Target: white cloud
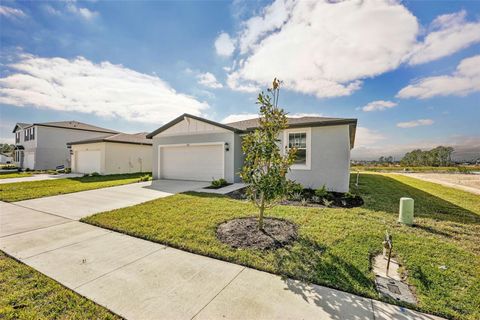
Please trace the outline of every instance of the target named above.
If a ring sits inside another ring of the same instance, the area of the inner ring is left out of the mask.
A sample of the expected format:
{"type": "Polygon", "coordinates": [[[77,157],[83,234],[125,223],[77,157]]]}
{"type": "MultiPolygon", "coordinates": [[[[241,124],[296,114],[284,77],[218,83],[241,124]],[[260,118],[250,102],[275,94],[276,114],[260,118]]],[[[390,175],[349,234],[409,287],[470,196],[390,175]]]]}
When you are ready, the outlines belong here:
{"type": "Polygon", "coordinates": [[[429,119],[420,119],[411,121],[405,122],[403,122],[397,123],[397,127],[402,128],[411,128],[421,126],[428,126],[433,124],[434,122],[433,120],[429,119]]]}
{"type": "MultiPolygon", "coordinates": [[[[260,114],[247,113],[244,113],[240,114],[232,114],[226,117],[220,122],[224,123],[229,123],[234,122],[251,119],[258,118],[260,114]]],[[[315,113],[294,113],[292,114],[288,114],[287,116],[291,118],[310,117],[321,117],[322,115],[323,114],[315,113]]]]}
{"type": "Polygon", "coordinates": [[[253,17],[243,23],[243,29],[239,38],[240,38],[239,44],[241,53],[245,53],[256,46],[257,43],[260,38],[269,32],[279,29],[286,22],[289,17],[294,4],[294,0],[279,0],[264,8],[261,15],[253,17]]]}
{"type": "Polygon", "coordinates": [[[382,134],[376,130],[374,130],[364,127],[357,127],[356,131],[355,146],[356,148],[359,147],[374,145],[383,140],[387,138],[382,134]]]}
{"type": "Polygon", "coordinates": [[[232,114],[226,117],[222,120],[221,119],[221,123],[230,123],[245,120],[257,118],[260,116],[257,114],[253,114],[245,113],[243,114],[232,114]]]}
{"type": "Polygon", "coordinates": [[[144,74],[125,67],[121,65],[115,65],[108,62],[94,63],[82,57],[69,60],[62,58],[43,58],[32,55],[22,54],[16,63],[9,65],[13,72],[0,80],[0,103],[21,107],[30,106],[61,111],[71,111],[95,114],[100,116],[117,117],[128,120],[160,124],[168,121],[182,113],[190,113],[196,115],[201,115],[203,110],[208,109],[208,104],[197,100],[193,97],[176,92],[169,84],[157,76],[144,74]]]}
{"type": "Polygon", "coordinates": [[[404,63],[415,64],[424,63],[447,56],[480,41],[480,21],[467,21],[465,11],[439,16],[426,28],[420,26],[416,18],[400,1],[390,0],[366,1],[326,1],[275,0],[252,17],[240,23],[240,29],[234,38],[224,33],[222,34],[230,45],[224,54],[229,56],[235,52],[235,44],[239,44],[234,66],[226,70],[228,87],[234,90],[251,93],[269,84],[274,77],[282,79],[286,89],[319,97],[333,97],[350,95],[361,88],[363,80],[394,70],[404,63]]]}
{"type": "Polygon", "coordinates": [[[216,53],[221,56],[231,56],[235,49],[235,45],[234,40],[226,33],[224,32],[219,35],[215,41],[215,45],[216,53]]]}
{"type": "Polygon", "coordinates": [[[208,72],[204,73],[202,73],[198,75],[197,74],[198,83],[207,87],[215,89],[222,88],[223,86],[216,78],[212,73],[208,72]]]}
{"type": "Polygon", "coordinates": [[[12,19],[18,18],[22,18],[26,16],[26,14],[20,9],[10,7],[6,6],[0,5],[0,16],[3,16],[7,18],[14,18],[12,19]]]}
{"type": "Polygon", "coordinates": [[[365,112],[378,111],[382,111],[397,106],[397,103],[390,101],[381,100],[377,100],[369,103],[362,108],[363,111],[365,112]]]}
{"type": "Polygon", "coordinates": [[[313,94],[319,97],[328,97],[349,95],[361,87],[361,80],[395,69],[410,51],[415,42],[419,27],[416,19],[403,5],[390,1],[341,2],[307,1],[288,1],[278,0],[258,15],[244,22],[244,28],[239,34],[240,51],[246,52],[244,59],[240,59],[234,71],[229,74],[228,86],[236,90],[247,91],[270,83],[273,78],[277,77],[284,81],[284,87],[302,93],[313,94]]]}
{"type": "Polygon", "coordinates": [[[430,26],[431,32],[427,34],[423,41],[417,44],[412,51],[409,63],[413,65],[427,62],[450,55],[473,44],[480,42],[480,22],[467,22],[465,18],[467,12],[463,10],[456,13],[441,15],[436,18],[430,26]]]}
{"type": "Polygon", "coordinates": [[[76,1],[68,1],[67,4],[66,8],[69,12],[77,15],[85,19],[86,20],[90,20],[98,16],[98,12],[90,10],[90,9],[83,7],[79,7],[76,5],[76,1]]]}
{"type": "Polygon", "coordinates": [[[422,99],[429,98],[436,96],[443,96],[452,95],[463,96],[476,91],[480,91],[480,55],[478,55],[462,60],[452,75],[444,75],[422,78],[400,90],[396,96],[400,98],[418,98],[422,99]]]}

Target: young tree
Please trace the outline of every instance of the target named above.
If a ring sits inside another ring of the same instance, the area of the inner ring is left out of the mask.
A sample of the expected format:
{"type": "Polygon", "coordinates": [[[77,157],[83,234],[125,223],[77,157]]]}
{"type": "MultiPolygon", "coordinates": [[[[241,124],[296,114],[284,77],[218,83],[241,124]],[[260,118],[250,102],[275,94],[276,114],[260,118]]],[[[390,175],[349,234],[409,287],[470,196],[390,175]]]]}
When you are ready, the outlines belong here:
{"type": "Polygon", "coordinates": [[[242,148],[245,155],[244,165],[240,174],[244,182],[248,184],[247,191],[247,197],[259,208],[259,229],[263,229],[264,223],[264,210],[275,205],[278,200],[282,198],[287,194],[290,183],[286,176],[289,169],[295,158],[295,149],[289,149],[284,156],[280,150],[278,138],[282,130],[287,128],[287,119],[285,111],[278,107],[278,102],[280,86],[280,81],[275,78],[272,87],[268,89],[268,93],[263,92],[258,95],[257,102],[260,106],[260,111],[259,128],[245,136],[243,141],[242,148]]]}

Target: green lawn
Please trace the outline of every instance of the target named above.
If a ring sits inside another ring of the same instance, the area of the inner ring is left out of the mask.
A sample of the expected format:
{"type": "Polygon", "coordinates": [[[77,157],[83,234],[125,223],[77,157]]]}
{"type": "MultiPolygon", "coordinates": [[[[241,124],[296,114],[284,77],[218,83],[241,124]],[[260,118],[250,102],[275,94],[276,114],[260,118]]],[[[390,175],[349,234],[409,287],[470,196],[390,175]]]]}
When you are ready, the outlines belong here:
{"type": "Polygon", "coordinates": [[[58,283],[29,267],[7,256],[0,250],[0,319],[121,319],[106,309],[62,286],[58,283]]]}
{"type": "Polygon", "coordinates": [[[12,173],[0,173],[0,179],[4,179],[15,178],[28,177],[33,175],[31,173],[23,172],[14,172],[12,173]]]}
{"type": "Polygon", "coordinates": [[[226,220],[255,214],[255,208],[248,203],[223,197],[197,193],[181,194],[130,207],[98,214],[82,220],[86,222],[178,248],[286,276],[336,288],[368,297],[378,298],[374,285],[374,276],[371,271],[371,258],[381,251],[381,244],[386,228],[394,235],[394,253],[403,264],[410,283],[415,286],[420,310],[448,317],[463,319],[480,319],[480,196],[403,176],[374,174],[362,174],[360,178],[360,191],[366,202],[363,207],[351,209],[330,209],[279,206],[269,211],[268,215],[289,219],[299,225],[299,238],[292,247],[266,252],[257,250],[233,249],[219,242],[215,235],[217,225],[226,220]],[[416,227],[409,227],[397,224],[398,200],[402,196],[412,196],[416,201],[416,227]],[[443,265],[447,266],[447,270],[441,270],[443,265]]]}
{"type": "Polygon", "coordinates": [[[418,167],[412,166],[378,166],[372,165],[368,166],[358,165],[354,165],[350,167],[352,171],[358,171],[381,172],[401,172],[406,171],[410,172],[431,173],[468,173],[472,171],[480,171],[480,166],[471,165],[469,166],[460,166],[440,167],[422,166],[418,167]]]}
{"type": "Polygon", "coordinates": [[[4,184],[0,184],[0,201],[11,202],[56,195],[69,193],[128,184],[138,182],[140,177],[147,175],[146,173],[135,173],[131,174],[122,174],[99,176],[93,176],[74,178],[38,181],[22,182],[4,184]]]}

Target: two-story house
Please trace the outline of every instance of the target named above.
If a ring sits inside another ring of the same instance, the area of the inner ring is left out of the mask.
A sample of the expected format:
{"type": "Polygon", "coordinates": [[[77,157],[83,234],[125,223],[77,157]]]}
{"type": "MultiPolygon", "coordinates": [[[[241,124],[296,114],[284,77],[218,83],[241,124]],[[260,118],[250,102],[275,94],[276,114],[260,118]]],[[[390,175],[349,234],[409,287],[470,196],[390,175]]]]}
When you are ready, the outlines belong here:
{"type": "Polygon", "coordinates": [[[75,121],[62,121],[60,122],[55,122],[35,123],[31,124],[25,123],[17,123],[14,128],[15,140],[14,163],[18,166],[24,169],[39,170],[54,169],[58,166],[63,165],[70,168],[70,151],[66,144],[70,142],[101,137],[119,132],[112,130],[103,128],[75,121]]]}

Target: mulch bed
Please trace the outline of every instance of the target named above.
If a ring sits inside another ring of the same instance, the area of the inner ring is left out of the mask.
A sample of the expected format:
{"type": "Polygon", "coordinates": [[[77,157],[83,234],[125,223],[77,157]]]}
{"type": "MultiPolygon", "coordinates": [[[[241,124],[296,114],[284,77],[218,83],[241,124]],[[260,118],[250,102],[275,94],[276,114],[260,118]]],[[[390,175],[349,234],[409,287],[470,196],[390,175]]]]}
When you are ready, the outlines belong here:
{"type": "MultiPolygon", "coordinates": [[[[364,204],[363,198],[357,195],[350,197],[346,197],[344,193],[332,192],[328,192],[327,200],[331,201],[331,207],[350,208],[358,207],[364,204]]],[[[310,207],[320,207],[324,208],[326,207],[323,201],[317,202],[312,201],[312,197],[315,195],[314,190],[310,189],[303,189],[303,197],[307,200],[306,203],[298,200],[288,199],[284,200],[279,203],[281,205],[303,206],[310,207]]],[[[236,190],[227,194],[227,196],[237,200],[246,200],[246,188],[241,188],[243,189],[236,190]]]]}
{"type": "Polygon", "coordinates": [[[215,186],[210,185],[210,186],[205,187],[202,189],[220,189],[224,187],[232,185],[232,183],[228,183],[217,187],[215,186]]]}
{"type": "Polygon", "coordinates": [[[266,250],[277,249],[290,244],[297,239],[297,226],[293,223],[286,220],[275,218],[264,218],[264,229],[259,231],[258,224],[258,218],[253,217],[247,218],[240,218],[227,221],[221,224],[217,228],[217,238],[222,242],[229,245],[234,248],[246,248],[266,250]]]}

